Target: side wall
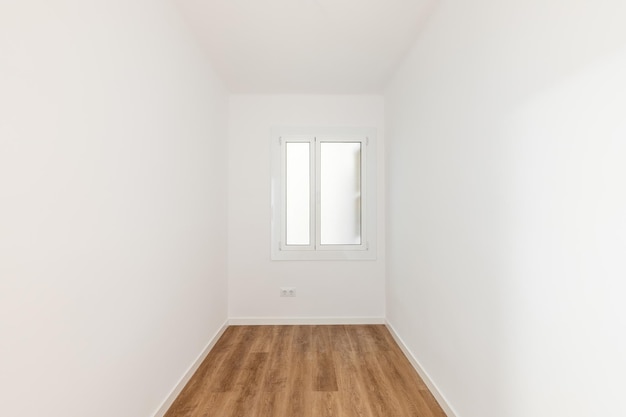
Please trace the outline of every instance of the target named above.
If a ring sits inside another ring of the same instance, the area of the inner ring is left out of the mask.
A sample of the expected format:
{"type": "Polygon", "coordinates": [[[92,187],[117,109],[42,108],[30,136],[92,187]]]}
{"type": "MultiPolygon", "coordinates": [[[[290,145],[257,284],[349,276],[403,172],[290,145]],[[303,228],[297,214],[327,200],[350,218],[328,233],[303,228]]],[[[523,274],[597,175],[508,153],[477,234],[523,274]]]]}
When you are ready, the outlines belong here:
{"type": "Polygon", "coordinates": [[[625,290],[626,214],[626,78],[626,5],[612,0],[566,2],[557,0],[505,1],[438,2],[411,53],[389,87],[386,98],[388,188],[387,243],[387,318],[459,417],[522,417],[626,415],[624,400],[626,305],[622,300],[625,290]]]}
{"type": "Polygon", "coordinates": [[[0,393],[0,415],[39,416],[151,416],[227,319],[226,210],[227,95],[170,1],[125,0],[65,1],[9,0],[0,5],[0,393]]]}
{"type": "Polygon", "coordinates": [[[377,96],[235,96],[230,98],[229,153],[229,316],[235,320],[254,318],[253,322],[274,322],[295,319],[299,322],[308,319],[315,321],[326,318],[338,318],[345,320],[355,318],[384,318],[384,229],[383,162],[384,129],[383,118],[383,97],[377,96]],[[270,128],[281,126],[307,127],[322,126],[365,126],[377,128],[378,160],[378,257],[376,261],[270,261],[270,218],[270,128]],[[297,298],[279,298],[280,286],[296,287],[297,298]]]}

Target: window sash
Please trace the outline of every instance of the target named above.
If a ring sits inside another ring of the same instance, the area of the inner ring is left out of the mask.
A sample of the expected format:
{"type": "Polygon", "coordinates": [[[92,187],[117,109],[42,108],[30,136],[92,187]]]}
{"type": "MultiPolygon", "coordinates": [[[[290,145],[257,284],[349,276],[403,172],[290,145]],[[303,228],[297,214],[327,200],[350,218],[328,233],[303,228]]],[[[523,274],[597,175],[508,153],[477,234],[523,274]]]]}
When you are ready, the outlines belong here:
{"type": "Polygon", "coordinates": [[[317,136],[315,141],[316,155],[316,223],[315,238],[317,250],[367,250],[366,219],[366,174],[366,150],[367,140],[362,137],[336,136],[317,136]],[[323,225],[322,220],[321,194],[322,190],[321,148],[324,143],[360,143],[359,177],[360,181],[359,188],[359,196],[360,200],[359,215],[360,243],[356,244],[322,244],[322,229],[323,225]]]}
{"type": "Polygon", "coordinates": [[[316,179],[315,172],[315,153],[314,138],[306,137],[282,137],[280,146],[281,150],[281,214],[281,237],[280,250],[315,250],[315,236],[316,202],[315,183],[316,179]],[[309,244],[288,244],[287,233],[287,214],[288,210],[287,201],[287,183],[288,179],[287,174],[287,149],[289,143],[305,143],[309,144],[309,233],[309,244]]]}

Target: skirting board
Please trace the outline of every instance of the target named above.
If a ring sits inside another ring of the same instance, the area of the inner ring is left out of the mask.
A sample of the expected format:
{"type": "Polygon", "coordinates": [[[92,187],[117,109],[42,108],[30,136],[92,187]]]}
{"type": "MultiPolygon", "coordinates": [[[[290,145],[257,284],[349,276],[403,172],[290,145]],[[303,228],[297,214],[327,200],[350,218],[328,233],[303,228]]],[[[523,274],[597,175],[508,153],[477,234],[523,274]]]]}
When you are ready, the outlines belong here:
{"type": "Polygon", "coordinates": [[[385,319],[382,317],[293,317],[289,318],[269,317],[254,318],[250,317],[240,317],[236,318],[232,318],[228,321],[230,325],[347,325],[370,324],[385,324],[385,319]]]}
{"type": "Polygon", "coordinates": [[[153,416],[154,417],[163,417],[169,409],[183,389],[197,370],[216,343],[228,327],[229,323],[227,320],[209,341],[203,350],[175,386],[167,397],[159,407],[153,416]]]}
{"type": "Polygon", "coordinates": [[[451,406],[433,381],[406,345],[400,336],[396,332],[392,325],[386,320],[386,326],[394,339],[419,375],[435,398],[443,410],[447,417],[458,417],[458,415],[451,406]]]}

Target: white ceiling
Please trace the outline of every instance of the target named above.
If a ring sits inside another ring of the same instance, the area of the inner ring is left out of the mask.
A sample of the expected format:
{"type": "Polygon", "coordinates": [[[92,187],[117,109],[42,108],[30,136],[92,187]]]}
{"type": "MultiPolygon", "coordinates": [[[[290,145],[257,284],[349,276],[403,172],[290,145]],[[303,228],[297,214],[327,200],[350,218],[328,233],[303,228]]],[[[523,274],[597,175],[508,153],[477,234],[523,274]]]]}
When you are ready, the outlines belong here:
{"type": "Polygon", "coordinates": [[[355,94],[380,92],[416,38],[422,21],[432,0],[178,0],[208,51],[211,61],[232,92],[237,93],[288,93],[355,94]]]}

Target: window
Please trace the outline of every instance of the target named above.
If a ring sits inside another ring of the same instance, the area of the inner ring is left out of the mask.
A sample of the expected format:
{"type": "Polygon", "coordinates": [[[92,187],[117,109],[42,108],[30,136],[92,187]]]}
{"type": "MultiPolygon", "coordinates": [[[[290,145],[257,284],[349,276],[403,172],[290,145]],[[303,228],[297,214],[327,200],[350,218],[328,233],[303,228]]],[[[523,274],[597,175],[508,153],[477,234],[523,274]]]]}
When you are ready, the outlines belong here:
{"type": "Polygon", "coordinates": [[[273,129],[272,134],[272,260],[333,260],[352,259],[357,260],[376,259],[376,217],[375,174],[376,170],[375,149],[375,129],[363,128],[319,129],[273,129]]]}

